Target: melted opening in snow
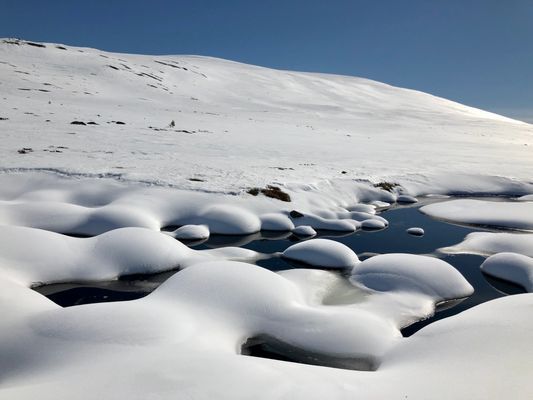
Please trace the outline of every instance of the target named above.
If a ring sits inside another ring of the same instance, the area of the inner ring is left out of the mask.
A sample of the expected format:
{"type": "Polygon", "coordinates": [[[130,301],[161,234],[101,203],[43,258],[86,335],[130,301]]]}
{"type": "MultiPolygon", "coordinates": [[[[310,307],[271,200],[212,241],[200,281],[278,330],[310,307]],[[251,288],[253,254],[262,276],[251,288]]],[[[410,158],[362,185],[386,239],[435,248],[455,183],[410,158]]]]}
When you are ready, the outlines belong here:
{"type": "Polygon", "coordinates": [[[379,364],[372,357],[350,358],[327,356],[320,354],[315,354],[311,352],[303,350],[280,341],[275,338],[266,335],[262,335],[253,338],[249,338],[242,346],[241,353],[244,355],[290,362],[346,369],[364,371],[375,371],[379,364]]]}
{"type": "MultiPolygon", "coordinates": [[[[377,254],[394,253],[399,252],[404,253],[432,255],[441,258],[456,268],[475,289],[474,294],[466,299],[446,302],[438,305],[434,316],[414,323],[402,330],[403,336],[409,336],[423,327],[435,321],[458,313],[483,302],[509,294],[522,293],[523,289],[510,283],[484,275],[479,267],[485,259],[480,256],[467,254],[449,255],[437,252],[438,248],[449,246],[463,240],[466,235],[481,229],[446,222],[432,218],[418,211],[421,206],[440,200],[430,199],[420,199],[419,204],[399,205],[383,211],[380,215],[389,220],[389,226],[385,229],[377,231],[358,230],[354,233],[346,233],[318,230],[317,237],[326,238],[345,244],[356,252],[361,260],[377,254]],[[406,230],[414,225],[425,230],[425,235],[420,237],[409,235],[406,230]]],[[[58,304],[65,307],[88,303],[130,300],[146,296],[176,271],[171,271],[159,274],[127,276],[115,281],[92,283],[66,283],[46,285],[34,289],[45,295],[58,304]]],[[[280,257],[280,253],[290,246],[303,240],[288,232],[274,232],[265,231],[249,235],[213,235],[207,240],[185,242],[191,247],[198,250],[218,248],[232,246],[240,247],[272,255],[254,262],[258,265],[273,271],[279,271],[302,267],[304,265],[280,257]]],[[[274,358],[280,347],[270,340],[248,345],[250,354],[274,358]]],[[[353,300],[333,301],[331,295],[323,300],[326,305],[341,304],[353,300]]],[[[348,279],[347,272],[338,272],[343,275],[348,279]]],[[[306,362],[305,358],[298,362],[306,362]]]]}

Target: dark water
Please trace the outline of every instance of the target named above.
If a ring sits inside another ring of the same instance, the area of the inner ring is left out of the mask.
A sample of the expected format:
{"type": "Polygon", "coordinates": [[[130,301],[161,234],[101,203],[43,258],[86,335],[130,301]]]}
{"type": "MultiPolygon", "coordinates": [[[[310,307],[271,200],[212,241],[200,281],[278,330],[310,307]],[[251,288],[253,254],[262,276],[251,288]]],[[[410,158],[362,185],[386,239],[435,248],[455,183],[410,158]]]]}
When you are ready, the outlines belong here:
{"type": "MultiPolygon", "coordinates": [[[[405,337],[410,335],[433,321],[453,315],[483,302],[509,294],[522,293],[523,289],[508,283],[487,277],[479,270],[484,257],[472,255],[443,255],[435,251],[439,248],[452,245],[462,241],[467,234],[481,230],[479,228],[460,226],[433,219],[423,214],[418,210],[421,204],[411,206],[400,206],[384,211],[380,214],[389,221],[389,227],[379,231],[359,231],[353,234],[341,235],[330,232],[319,232],[319,236],[339,241],[351,248],[363,259],[375,254],[400,252],[404,253],[432,255],[441,258],[459,270],[475,289],[475,293],[471,296],[453,307],[438,311],[434,317],[414,324],[402,331],[405,337]],[[422,227],[426,235],[419,237],[410,235],[405,230],[410,227],[422,227]]],[[[89,303],[130,300],[145,296],[176,271],[172,271],[160,274],[126,277],[117,281],[83,284],[70,283],[43,286],[35,289],[63,307],[89,303]]],[[[188,244],[195,249],[202,249],[226,246],[240,246],[264,253],[281,252],[299,240],[287,233],[264,232],[247,236],[212,236],[207,242],[188,244]]],[[[262,267],[275,271],[293,268],[295,267],[277,256],[256,262],[262,267]]],[[[428,203],[429,199],[421,203],[428,203]]]]}

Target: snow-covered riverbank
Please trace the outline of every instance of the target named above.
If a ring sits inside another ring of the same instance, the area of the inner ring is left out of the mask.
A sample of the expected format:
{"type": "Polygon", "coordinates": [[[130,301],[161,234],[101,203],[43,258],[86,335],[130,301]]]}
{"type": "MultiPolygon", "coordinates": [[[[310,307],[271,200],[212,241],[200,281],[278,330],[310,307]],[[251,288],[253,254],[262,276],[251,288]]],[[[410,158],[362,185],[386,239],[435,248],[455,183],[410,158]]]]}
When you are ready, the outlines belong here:
{"type": "MultiPolygon", "coordinates": [[[[533,295],[529,293],[497,299],[432,324],[405,339],[399,329],[433,313],[437,303],[470,296],[473,288],[449,263],[431,257],[406,254],[377,255],[361,262],[349,247],[322,239],[313,239],[285,250],[283,256],[309,266],[276,273],[252,264],[262,255],[243,248],[192,250],[175,239],[179,235],[205,237],[211,234],[245,234],[265,230],[308,232],[325,229],[352,233],[362,227],[385,227],[388,222],[375,212],[395,201],[417,201],[410,196],[459,194],[525,196],[533,194],[533,126],[421,93],[358,78],[279,71],[203,57],[125,55],[59,45],[6,40],[0,42],[1,145],[0,154],[0,397],[17,399],[54,398],[207,399],[344,398],[475,399],[528,398],[532,396],[533,349],[531,342],[533,295]],[[181,269],[147,297],[132,301],[61,308],[29,287],[41,283],[115,279],[124,275],[165,271],[181,269]],[[323,367],[245,356],[241,345],[256,338],[275,341],[291,350],[324,360],[323,367]],[[343,268],[344,277],[315,267],[343,268]],[[181,231],[161,232],[162,228],[184,226],[181,231]]],[[[487,255],[506,251],[485,262],[484,271],[531,288],[530,234],[475,232],[462,243],[443,250],[487,255]]],[[[519,201],[495,202],[453,201],[426,206],[428,214],[459,223],[501,226],[511,229],[531,229],[530,196],[519,201]]]]}

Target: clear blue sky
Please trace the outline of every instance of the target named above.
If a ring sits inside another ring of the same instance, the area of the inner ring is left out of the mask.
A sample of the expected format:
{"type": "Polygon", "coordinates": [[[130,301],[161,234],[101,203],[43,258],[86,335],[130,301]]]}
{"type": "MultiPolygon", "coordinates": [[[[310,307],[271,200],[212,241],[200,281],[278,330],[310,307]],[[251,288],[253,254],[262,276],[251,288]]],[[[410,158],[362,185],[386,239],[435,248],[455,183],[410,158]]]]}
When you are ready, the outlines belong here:
{"type": "Polygon", "coordinates": [[[366,0],[288,0],[282,1],[230,0],[146,1],[0,0],[0,36],[100,48],[110,51],[151,54],[193,54],[215,56],[259,65],[292,70],[315,71],[367,77],[399,86],[417,89],[468,104],[533,122],[533,0],[366,0]]]}

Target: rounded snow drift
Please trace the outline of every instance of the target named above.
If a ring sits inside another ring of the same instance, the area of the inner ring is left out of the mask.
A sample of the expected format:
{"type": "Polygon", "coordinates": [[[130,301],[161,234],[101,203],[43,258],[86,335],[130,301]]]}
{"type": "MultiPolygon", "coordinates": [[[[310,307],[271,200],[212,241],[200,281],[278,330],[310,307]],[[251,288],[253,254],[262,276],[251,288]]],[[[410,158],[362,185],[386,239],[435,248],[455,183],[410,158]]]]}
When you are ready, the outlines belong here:
{"type": "Polygon", "coordinates": [[[397,203],[411,204],[419,202],[418,201],[418,199],[412,196],[408,195],[399,195],[396,200],[397,203]]]}
{"type": "Polygon", "coordinates": [[[299,237],[312,237],[316,236],[317,232],[310,226],[306,225],[295,227],[292,231],[293,234],[299,237]]]}
{"type": "Polygon", "coordinates": [[[411,227],[406,230],[406,232],[409,234],[413,236],[422,236],[425,234],[424,229],[423,229],[419,227],[411,227]]]}
{"type": "Polygon", "coordinates": [[[206,225],[184,225],[169,234],[176,239],[189,240],[200,240],[209,238],[210,234],[209,229],[206,225]]]}
{"type": "Polygon", "coordinates": [[[361,226],[363,230],[378,230],[386,228],[387,226],[382,220],[376,219],[367,219],[361,222],[361,226]]]}
{"type": "Polygon", "coordinates": [[[291,246],[282,253],[282,257],[286,259],[317,267],[330,268],[351,268],[358,264],[359,260],[356,254],[348,247],[341,243],[326,239],[312,239],[291,246]]]}

